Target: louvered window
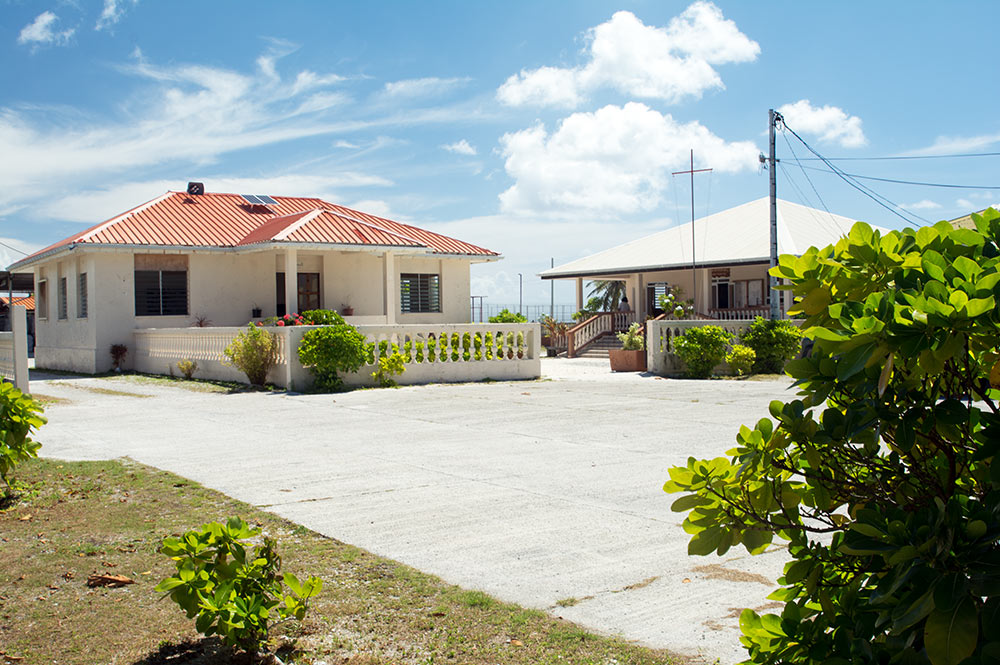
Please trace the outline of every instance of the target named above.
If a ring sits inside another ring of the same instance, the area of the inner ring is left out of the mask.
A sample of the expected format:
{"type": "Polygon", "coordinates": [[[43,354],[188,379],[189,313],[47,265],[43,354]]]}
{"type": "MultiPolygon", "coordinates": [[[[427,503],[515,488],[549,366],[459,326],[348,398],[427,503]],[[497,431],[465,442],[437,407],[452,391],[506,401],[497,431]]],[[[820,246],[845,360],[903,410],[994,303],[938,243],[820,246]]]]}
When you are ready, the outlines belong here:
{"type": "Polygon", "coordinates": [[[37,284],[36,305],[36,314],[38,318],[45,319],[49,318],[47,291],[47,281],[43,280],[37,284]]]}
{"type": "Polygon", "coordinates": [[[425,274],[405,273],[400,276],[401,297],[400,295],[401,312],[406,313],[431,312],[440,312],[440,276],[436,274],[425,274]]]}
{"type": "Polygon", "coordinates": [[[187,271],[179,270],[135,270],[135,316],[188,315],[188,298],[187,271]]]}
{"type": "Polygon", "coordinates": [[[87,318],[88,314],[87,273],[80,273],[78,276],[78,286],[77,303],[78,307],[77,318],[87,318]]]}
{"type": "Polygon", "coordinates": [[[61,277],[58,282],[58,319],[62,320],[67,318],[67,281],[65,277],[61,277]]]}

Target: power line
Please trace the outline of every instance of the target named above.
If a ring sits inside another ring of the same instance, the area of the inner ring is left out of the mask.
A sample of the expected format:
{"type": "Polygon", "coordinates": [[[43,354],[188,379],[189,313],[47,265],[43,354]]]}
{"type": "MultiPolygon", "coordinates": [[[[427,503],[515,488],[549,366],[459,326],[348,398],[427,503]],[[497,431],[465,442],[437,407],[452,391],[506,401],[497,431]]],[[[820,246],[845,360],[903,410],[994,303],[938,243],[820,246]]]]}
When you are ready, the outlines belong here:
{"type": "MultiPolygon", "coordinates": [[[[835,229],[839,228],[831,212],[812,181],[804,169],[802,170],[803,174],[823,208],[830,217],[835,229]]],[[[788,148],[800,169],[803,168],[799,158],[787,137],[787,135],[782,134],[788,148]]],[[[828,228],[824,220],[820,222],[823,226],[828,228]]],[[[790,180],[790,174],[782,166],[790,180]]]]}
{"type": "MultiPolygon", "coordinates": [[[[857,182],[818,152],[782,120],[782,125],[806,147],[809,151],[826,164],[831,171],[839,176],[848,184],[862,193],[893,214],[899,217],[912,226],[920,227],[901,212],[901,207],[868,187],[857,182]]],[[[929,224],[929,221],[912,212],[908,214],[929,224]]]]}
{"type": "MultiPolygon", "coordinates": [[[[910,181],[845,173],[845,174],[853,178],[899,184],[931,187],[961,189],[980,190],[1000,190],[1000,186],[985,186],[935,183],[914,181],[910,181]]],[[[814,167],[800,165],[802,169],[806,169],[823,172],[830,172],[825,169],[814,167]]]]}
{"type": "MultiPolygon", "coordinates": [[[[988,152],[984,153],[965,153],[942,155],[920,155],[898,156],[860,157],[833,157],[825,158],[826,161],[880,161],[903,160],[936,159],[964,158],[981,157],[1000,156],[1000,152],[988,152]]],[[[802,158],[803,161],[822,161],[824,158],[802,158]]]]}
{"type": "Polygon", "coordinates": [[[25,252],[0,241],[0,246],[4,247],[20,254],[23,256],[27,256],[29,255],[25,252]]]}

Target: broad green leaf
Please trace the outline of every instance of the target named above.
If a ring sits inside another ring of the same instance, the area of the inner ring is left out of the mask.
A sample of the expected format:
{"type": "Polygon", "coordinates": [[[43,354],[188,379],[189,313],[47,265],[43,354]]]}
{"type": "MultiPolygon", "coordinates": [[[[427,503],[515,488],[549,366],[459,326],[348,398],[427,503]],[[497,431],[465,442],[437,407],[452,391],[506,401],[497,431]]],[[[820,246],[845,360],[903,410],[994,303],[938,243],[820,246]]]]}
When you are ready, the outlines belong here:
{"type": "Polygon", "coordinates": [[[978,614],[974,601],[966,596],[951,609],[947,611],[936,610],[928,616],[924,629],[924,643],[929,659],[933,665],[957,665],[974,653],[978,636],[978,614]]]}
{"type": "Polygon", "coordinates": [[[837,377],[839,381],[845,381],[858,373],[864,368],[876,347],[875,343],[868,343],[855,348],[840,356],[837,363],[837,377]]]}
{"type": "Polygon", "coordinates": [[[702,556],[709,554],[717,549],[722,539],[723,531],[721,527],[717,526],[713,526],[698,533],[692,538],[688,545],[688,554],[702,556]]]}

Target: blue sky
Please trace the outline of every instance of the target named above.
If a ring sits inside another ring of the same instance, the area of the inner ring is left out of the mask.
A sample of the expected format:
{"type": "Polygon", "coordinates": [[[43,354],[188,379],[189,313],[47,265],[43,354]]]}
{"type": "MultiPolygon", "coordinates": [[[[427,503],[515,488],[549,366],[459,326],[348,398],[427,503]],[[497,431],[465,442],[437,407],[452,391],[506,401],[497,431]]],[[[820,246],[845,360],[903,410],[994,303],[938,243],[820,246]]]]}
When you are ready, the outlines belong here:
{"type": "MultiPolygon", "coordinates": [[[[755,157],[766,148],[767,108],[782,108],[789,126],[821,153],[833,157],[917,156],[1000,151],[997,73],[990,28],[998,23],[1000,5],[994,2],[762,3],[734,2],[458,2],[306,3],[69,0],[0,3],[0,241],[28,252],[196,179],[212,191],[316,196],[429,228],[503,252],[503,262],[473,267],[473,291],[493,303],[517,303],[518,272],[524,275],[524,302],[548,303],[549,287],[535,276],[554,257],[557,265],[689,219],[689,181],[669,174],[687,167],[688,149],[694,148],[696,166],[715,169],[696,180],[697,215],[709,214],[767,194],[767,179],[755,157]]],[[[896,229],[906,222],[825,172],[799,170],[793,155],[806,156],[804,145],[779,135],[779,197],[896,229]]],[[[1000,186],[1000,157],[837,162],[850,173],[896,179],[983,186],[1000,186]]],[[[1000,201],[1000,190],[917,187],[865,181],[908,215],[933,220],[955,217],[1000,201]]],[[[557,290],[557,302],[572,302],[568,283],[557,290]]],[[[20,256],[1,247],[3,263],[20,256]]]]}

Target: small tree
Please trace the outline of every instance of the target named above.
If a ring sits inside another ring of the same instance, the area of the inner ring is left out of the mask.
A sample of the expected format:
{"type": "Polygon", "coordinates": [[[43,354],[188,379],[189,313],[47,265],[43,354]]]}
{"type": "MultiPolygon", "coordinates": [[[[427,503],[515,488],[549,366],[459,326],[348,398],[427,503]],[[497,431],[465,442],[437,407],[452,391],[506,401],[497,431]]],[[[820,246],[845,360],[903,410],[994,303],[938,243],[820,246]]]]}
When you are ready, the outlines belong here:
{"type": "Polygon", "coordinates": [[[766,319],[758,316],[743,333],[741,338],[742,344],[754,350],[756,357],[753,367],[754,373],[782,373],[786,363],[798,353],[801,347],[802,331],[791,321],[779,319],[766,319]]]}
{"type": "Polygon", "coordinates": [[[258,386],[263,386],[266,381],[267,375],[277,362],[279,345],[277,337],[263,328],[249,324],[246,329],[237,335],[224,351],[225,359],[223,363],[237,368],[246,375],[251,385],[258,386]]]}
{"type": "Polygon", "coordinates": [[[14,493],[12,482],[14,469],[21,463],[37,456],[41,444],[31,439],[32,433],[48,421],[40,415],[43,407],[31,397],[21,392],[10,383],[0,381],[0,478],[5,486],[4,495],[9,497],[14,493]]]}
{"type": "Polygon", "coordinates": [[[683,527],[692,535],[689,554],[723,553],[741,543],[750,553],[764,552],[775,536],[787,541],[791,560],[772,599],[785,603],[780,615],[744,610],[739,620],[750,663],[882,663],[950,665],[996,662],[1000,649],[1000,468],[992,466],[1000,446],[1000,213],[990,210],[973,218],[978,230],[954,229],[947,223],[882,235],[860,222],[835,246],[809,250],[801,257],[782,256],[771,274],[789,281],[813,349],[810,356],[792,361],[785,367],[800,389],[799,399],[771,402],[771,417],[740,429],[731,458],[690,459],[686,466],[671,469],[665,491],[688,493],[673,504],[674,510],[689,512],[683,527]]]}
{"type": "Polygon", "coordinates": [[[366,360],[365,338],[350,324],[320,327],[305,334],[298,348],[298,355],[301,363],[310,370],[315,380],[315,388],[325,391],[338,391],[343,389],[343,381],[338,372],[356,372],[366,360]]]}
{"type": "Polygon", "coordinates": [[[525,316],[519,313],[511,312],[505,308],[497,314],[488,318],[489,323],[526,323],[527,319],[525,316]]]}
{"type": "Polygon", "coordinates": [[[714,368],[721,363],[725,358],[728,346],[732,340],[732,336],[719,326],[710,325],[688,329],[682,336],[675,339],[673,343],[674,353],[682,360],[685,365],[686,376],[693,378],[707,378],[711,376],[714,368]]]}

